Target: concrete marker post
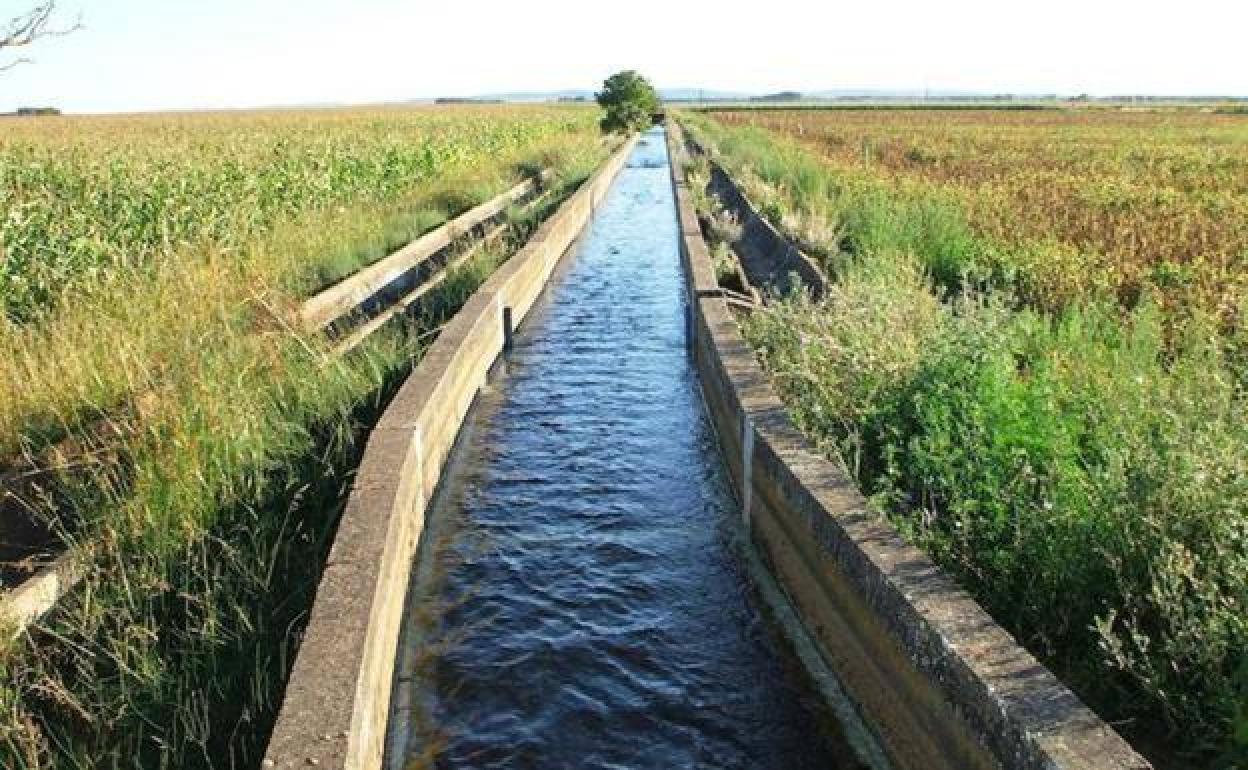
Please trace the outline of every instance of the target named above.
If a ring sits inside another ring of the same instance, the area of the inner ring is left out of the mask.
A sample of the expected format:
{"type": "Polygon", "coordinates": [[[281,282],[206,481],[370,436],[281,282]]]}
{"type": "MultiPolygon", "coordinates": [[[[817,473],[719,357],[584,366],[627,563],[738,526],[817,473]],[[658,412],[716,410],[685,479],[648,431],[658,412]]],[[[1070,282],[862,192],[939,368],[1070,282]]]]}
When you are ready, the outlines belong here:
{"type": "Polygon", "coordinates": [[[747,532],[751,532],[752,474],[752,465],[754,453],[754,434],[752,422],[747,412],[743,411],[741,429],[742,438],[741,442],[742,450],[742,516],[744,525],[747,532]]]}
{"type": "Polygon", "coordinates": [[[512,312],[512,308],[505,305],[502,310],[503,338],[504,336],[503,347],[504,352],[509,352],[512,350],[514,341],[514,330],[512,312]]]}
{"type": "Polygon", "coordinates": [[[691,359],[696,357],[695,345],[696,345],[694,325],[694,313],[692,304],[687,301],[684,310],[684,323],[685,341],[687,353],[691,359]]]}

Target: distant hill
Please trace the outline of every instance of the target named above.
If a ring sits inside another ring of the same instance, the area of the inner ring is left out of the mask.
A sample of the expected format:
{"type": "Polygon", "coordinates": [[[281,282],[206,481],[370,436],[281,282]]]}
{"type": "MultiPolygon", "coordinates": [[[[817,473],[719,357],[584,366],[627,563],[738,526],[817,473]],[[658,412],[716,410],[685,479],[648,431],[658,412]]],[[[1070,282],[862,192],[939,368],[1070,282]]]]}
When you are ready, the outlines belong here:
{"type": "MultiPolygon", "coordinates": [[[[925,99],[936,100],[974,100],[1004,98],[1008,96],[953,90],[851,89],[831,89],[808,91],[786,90],[766,93],[682,87],[658,88],[660,97],[664,102],[735,102],[856,101],[920,101],[925,99]]],[[[443,97],[443,101],[531,102],[580,101],[593,101],[595,92],[590,89],[564,89],[552,91],[523,91],[480,94],[469,97],[443,97]]],[[[1053,99],[1054,95],[1023,94],[1012,96],[1018,99],[1053,99]]]]}
{"type": "Polygon", "coordinates": [[[688,88],[667,88],[659,90],[660,97],[665,101],[718,101],[747,100],[753,95],[747,92],[723,91],[710,89],[688,88]]]}
{"type": "Polygon", "coordinates": [[[758,96],[750,97],[750,101],[771,103],[792,102],[797,102],[801,101],[806,97],[801,92],[793,91],[785,91],[758,96]]]}
{"type": "Polygon", "coordinates": [[[483,94],[470,97],[474,100],[479,101],[530,102],[541,102],[565,100],[574,100],[580,98],[593,99],[595,93],[591,90],[579,89],[565,89],[556,91],[526,91],[483,94]]]}
{"type": "MultiPolygon", "coordinates": [[[[596,92],[591,89],[564,89],[552,91],[522,91],[481,94],[468,97],[441,97],[445,100],[454,99],[477,101],[533,102],[593,100],[596,92]]],[[[722,91],[709,89],[685,88],[667,88],[659,90],[660,98],[665,101],[696,101],[707,100],[716,101],[749,99],[751,95],[745,92],[722,91]]]]}
{"type": "MultiPolygon", "coordinates": [[[[947,89],[896,89],[846,88],[803,91],[787,90],[766,93],[681,87],[657,89],[664,102],[761,102],[765,103],[822,102],[899,102],[1014,101],[1023,102],[1060,100],[1072,95],[1025,93],[994,93],[947,89]]],[[[565,89],[550,91],[523,91],[482,94],[466,97],[440,97],[440,102],[510,102],[514,103],[563,102],[593,102],[595,92],[591,89],[565,89]]],[[[1096,97],[1094,101],[1183,101],[1236,100],[1244,97],[1175,97],[1153,96],[1118,96],[1114,97],[1096,97]]]]}

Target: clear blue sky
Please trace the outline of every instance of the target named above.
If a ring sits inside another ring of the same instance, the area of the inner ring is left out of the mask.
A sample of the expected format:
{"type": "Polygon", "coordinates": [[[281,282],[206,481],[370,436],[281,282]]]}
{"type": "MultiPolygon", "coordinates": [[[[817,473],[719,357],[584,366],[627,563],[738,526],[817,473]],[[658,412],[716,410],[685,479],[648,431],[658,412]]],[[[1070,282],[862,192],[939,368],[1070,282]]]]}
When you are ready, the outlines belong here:
{"type": "MultiPolygon", "coordinates": [[[[21,105],[54,105],[77,112],[334,103],[362,103],[502,91],[592,88],[615,69],[639,68],[659,85],[753,91],[847,88],[961,89],[992,92],[1248,94],[1248,4],[1240,0],[1032,0],[946,0],[942,2],[774,0],[764,3],[656,0],[617,4],[585,2],[508,2],[347,0],[61,0],[65,17],[81,11],[86,29],[68,38],[50,40],[28,51],[37,62],[0,75],[0,112],[21,105]]],[[[11,16],[34,0],[3,0],[1,16],[11,16]]]]}

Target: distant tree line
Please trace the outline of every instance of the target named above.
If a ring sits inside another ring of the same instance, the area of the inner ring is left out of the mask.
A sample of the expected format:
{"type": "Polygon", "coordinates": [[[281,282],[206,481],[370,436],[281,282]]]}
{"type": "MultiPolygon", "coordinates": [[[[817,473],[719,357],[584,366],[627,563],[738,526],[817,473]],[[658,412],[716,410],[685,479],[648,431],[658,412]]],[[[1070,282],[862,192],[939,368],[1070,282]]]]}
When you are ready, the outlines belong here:
{"type": "Polygon", "coordinates": [[[11,117],[29,117],[58,116],[62,114],[58,108],[44,106],[46,107],[22,107],[11,113],[6,113],[0,114],[0,116],[11,117]]]}
{"type": "Polygon", "coordinates": [[[501,99],[475,98],[467,97],[439,97],[434,100],[434,104],[444,105],[467,104],[501,104],[505,101],[501,99]]]}
{"type": "Polygon", "coordinates": [[[803,99],[803,93],[795,91],[784,91],[780,92],[751,97],[749,101],[760,102],[795,102],[803,99]]]}

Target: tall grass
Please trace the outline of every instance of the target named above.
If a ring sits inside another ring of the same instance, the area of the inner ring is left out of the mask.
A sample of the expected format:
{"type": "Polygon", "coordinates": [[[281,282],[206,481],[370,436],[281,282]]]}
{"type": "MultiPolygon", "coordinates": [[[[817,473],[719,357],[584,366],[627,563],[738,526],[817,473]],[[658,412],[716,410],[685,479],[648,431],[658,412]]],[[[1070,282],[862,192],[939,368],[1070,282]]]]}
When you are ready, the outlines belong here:
{"type": "MultiPolygon", "coordinates": [[[[0,205],[7,214],[0,227],[6,257],[0,264],[0,312],[23,321],[36,316],[69,288],[111,281],[125,272],[207,246],[227,254],[246,252],[257,238],[291,217],[341,206],[387,205],[435,183],[445,173],[523,150],[536,141],[583,124],[583,115],[565,110],[460,107],[440,110],[382,109],[267,113],[67,118],[58,122],[15,122],[0,139],[0,205]]],[[[452,209],[465,191],[447,191],[444,203],[452,209]]]]}
{"type": "Polygon", "coordinates": [[[872,500],[912,540],[952,571],[1001,623],[1143,747],[1181,765],[1248,762],[1248,436],[1239,343],[1228,342],[1222,319],[1196,305],[1176,310],[1147,294],[1126,311],[1112,298],[1092,292],[1056,310],[1022,301],[1010,279],[969,281],[942,266],[972,263],[994,246],[964,227],[967,215],[945,196],[895,195],[884,185],[859,185],[798,146],[755,130],[730,129],[690,117],[693,126],[782,223],[796,210],[809,219],[835,223],[836,240],[823,246],[837,279],[823,302],[780,297],[742,324],[799,426],[853,473],[872,500]]]}
{"type": "Polygon", "coordinates": [[[0,651],[0,764],[6,767],[251,767],[257,762],[367,425],[422,349],[423,334],[437,327],[508,252],[490,249],[445,281],[417,319],[380,334],[343,360],[331,357],[329,342],[293,324],[297,303],[323,281],[379,256],[424,229],[510,185],[534,166],[554,166],[562,188],[579,182],[602,157],[591,112],[522,112],[498,120],[534,120],[539,127],[506,146],[468,152],[381,204],[371,193],[280,217],[237,242],[202,241],[155,252],[133,267],[116,264],[99,281],[80,277],[36,316],[0,329],[0,452],[32,450],[61,435],[76,436],[99,413],[122,424],[118,439],[91,474],[66,480],[76,505],[63,535],[89,559],[90,575],[36,630],[0,651]]]}

